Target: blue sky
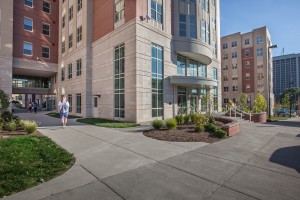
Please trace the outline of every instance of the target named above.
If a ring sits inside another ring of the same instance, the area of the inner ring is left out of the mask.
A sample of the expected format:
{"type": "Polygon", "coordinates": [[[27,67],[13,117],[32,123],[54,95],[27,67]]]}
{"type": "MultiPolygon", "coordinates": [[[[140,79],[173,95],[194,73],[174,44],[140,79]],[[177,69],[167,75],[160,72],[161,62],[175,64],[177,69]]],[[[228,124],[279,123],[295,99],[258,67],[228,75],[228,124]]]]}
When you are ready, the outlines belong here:
{"type": "Polygon", "coordinates": [[[282,49],[283,47],[285,54],[296,53],[300,53],[300,0],[220,0],[221,8],[220,6],[221,18],[221,36],[222,36],[238,32],[246,33],[258,27],[267,26],[271,35],[272,43],[278,45],[278,48],[273,50],[273,56],[281,55],[282,49]]]}

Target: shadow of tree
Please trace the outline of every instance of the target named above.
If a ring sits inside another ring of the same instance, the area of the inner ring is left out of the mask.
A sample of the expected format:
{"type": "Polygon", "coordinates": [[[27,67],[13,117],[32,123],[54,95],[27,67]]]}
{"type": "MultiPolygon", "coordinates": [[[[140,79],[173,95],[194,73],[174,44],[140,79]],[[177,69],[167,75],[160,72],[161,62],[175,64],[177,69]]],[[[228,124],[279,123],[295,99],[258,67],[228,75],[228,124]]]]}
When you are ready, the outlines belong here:
{"type": "Polygon", "coordinates": [[[275,151],[270,158],[270,162],[276,163],[287,167],[295,169],[296,171],[300,173],[300,145],[298,146],[294,146],[281,148],[275,151]]]}

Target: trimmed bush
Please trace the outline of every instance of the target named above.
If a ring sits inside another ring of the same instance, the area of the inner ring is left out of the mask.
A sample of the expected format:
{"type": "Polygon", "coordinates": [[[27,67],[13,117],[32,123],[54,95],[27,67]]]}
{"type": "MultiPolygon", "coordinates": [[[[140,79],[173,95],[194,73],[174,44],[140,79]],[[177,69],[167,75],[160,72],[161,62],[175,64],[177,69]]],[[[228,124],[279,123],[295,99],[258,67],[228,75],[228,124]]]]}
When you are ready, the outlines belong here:
{"type": "Polygon", "coordinates": [[[178,125],[183,124],[185,119],[183,115],[181,114],[182,115],[177,115],[175,118],[176,121],[178,125]]]}
{"type": "Polygon", "coordinates": [[[216,123],[213,117],[209,117],[209,119],[208,123],[211,124],[216,124],[216,123]]]}
{"type": "Polygon", "coordinates": [[[219,138],[224,138],[227,134],[228,133],[220,129],[218,129],[213,133],[219,138]]]}
{"type": "Polygon", "coordinates": [[[163,127],[163,121],[158,119],[157,119],[152,122],[152,126],[156,129],[159,129],[163,127]]]}
{"type": "Polygon", "coordinates": [[[177,124],[177,121],[175,119],[171,118],[166,120],[166,125],[168,129],[172,129],[176,128],[177,124]]]}
{"type": "Polygon", "coordinates": [[[194,124],[195,119],[197,115],[196,113],[192,113],[194,114],[190,114],[191,120],[194,124]]]}
{"type": "Polygon", "coordinates": [[[191,115],[186,115],[184,118],[184,123],[186,124],[190,123],[191,119],[191,115]]]}
{"type": "Polygon", "coordinates": [[[5,129],[9,131],[9,132],[16,131],[17,125],[15,121],[13,120],[9,122],[8,122],[5,127],[5,129]]]}
{"type": "Polygon", "coordinates": [[[14,117],[11,112],[7,111],[3,111],[5,112],[1,113],[0,120],[1,118],[2,122],[11,122],[12,121],[14,117]]]}
{"type": "Polygon", "coordinates": [[[26,121],[24,124],[24,130],[29,134],[34,133],[36,131],[37,127],[37,123],[33,121],[26,121]]]}
{"type": "Polygon", "coordinates": [[[215,125],[211,123],[207,124],[205,124],[204,127],[206,132],[214,133],[217,129],[216,125],[215,125]]]}
{"type": "Polygon", "coordinates": [[[203,132],[205,129],[203,125],[201,124],[197,124],[195,128],[196,131],[199,132],[203,132]]]}
{"type": "Polygon", "coordinates": [[[195,124],[203,124],[203,125],[208,123],[209,119],[206,115],[202,114],[197,114],[193,117],[193,121],[191,121],[195,124]]]}

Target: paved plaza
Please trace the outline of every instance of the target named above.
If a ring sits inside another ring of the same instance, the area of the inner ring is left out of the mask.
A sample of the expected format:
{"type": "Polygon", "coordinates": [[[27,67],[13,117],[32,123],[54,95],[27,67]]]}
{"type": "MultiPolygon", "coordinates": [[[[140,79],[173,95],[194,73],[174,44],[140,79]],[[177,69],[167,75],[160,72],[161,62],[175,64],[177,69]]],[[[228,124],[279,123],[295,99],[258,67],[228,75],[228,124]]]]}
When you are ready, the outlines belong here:
{"type": "Polygon", "coordinates": [[[241,200],[248,199],[286,200],[299,199],[300,193],[300,120],[296,119],[270,124],[258,124],[242,123],[240,133],[230,138],[213,144],[199,143],[182,143],[158,141],[143,136],[141,129],[146,127],[139,127],[128,130],[109,129],[78,123],[74,120],[70,120],[69,126],[63,130],[58,119],[52,118],[40,113],[36,114],[22,113],[20,117],[28,119],[33,119],[39,122],[39,131],[73,154],[77,158],[74,166],[64,174],[48,182],[5,198],[7,200],[18,199],[35,200],[39,199],[48,200],[116,199],[155,200],[200,199],[228,200],[235,199],[241,200]]]}

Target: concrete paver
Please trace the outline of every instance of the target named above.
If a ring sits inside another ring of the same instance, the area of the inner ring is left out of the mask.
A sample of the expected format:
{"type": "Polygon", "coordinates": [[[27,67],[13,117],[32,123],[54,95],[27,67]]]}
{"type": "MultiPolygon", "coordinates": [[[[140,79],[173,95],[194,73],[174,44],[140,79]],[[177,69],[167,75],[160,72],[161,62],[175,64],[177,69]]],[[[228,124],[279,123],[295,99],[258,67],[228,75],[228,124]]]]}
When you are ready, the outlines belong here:
{"type": "Polygon", "coordinates": [[[75,165],[63,175],[40,185],[13,195],[4,199],[65,199],[138,199],[220,199],[224,200],[231,199],[298,199],[300,195],[300,150],[299,119],[292,120],[270,124],[254,124],[244,123],[241,128],[241,132],[235,136],[210,145],[203,143],[182,143],[158,141],[143,136],[140,131],[146,128],[146,126],[128,129],[109,129],[77,123],[74,119],[69,121],[69,126],[65,129],[61,128],[59,119],[48,117],[42,113],[34,114],[22,113],[20,117],[39,120],[39,131],[76,156],[75,165]]]}

